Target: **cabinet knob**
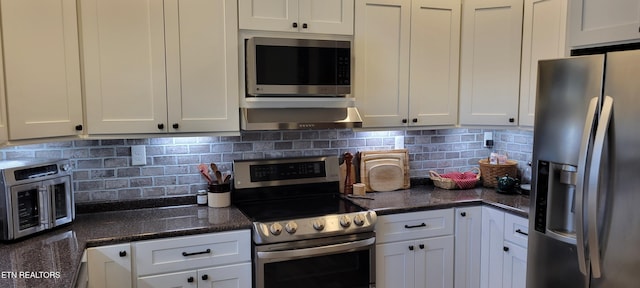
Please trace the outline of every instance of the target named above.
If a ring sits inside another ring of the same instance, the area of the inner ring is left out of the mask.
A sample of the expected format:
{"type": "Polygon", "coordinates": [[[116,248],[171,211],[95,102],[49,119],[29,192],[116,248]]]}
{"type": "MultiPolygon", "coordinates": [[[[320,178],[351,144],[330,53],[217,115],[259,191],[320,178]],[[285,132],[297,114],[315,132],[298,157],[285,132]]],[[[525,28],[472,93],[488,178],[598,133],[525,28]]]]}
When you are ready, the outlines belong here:
{"type": "Polygon", "coordinates": [[[412,121],[413,123],[417,123],[418,121],[418,119],[417,118],[413,118],[412,121]]]}
{"type": "Polygon", "coordinates": [[[174,123],[173,125],[172,123],[172,128],[174,129],[178,129],[179,128],[179,124],[178,123],[174,123]]]}
{"type": "Polygon", "coordinates": [[[303,24],[302,28],[305,29],[309,28],[308,27],[307,23],[303,23],[303,24]]]}
{"type": "Polygon", "coordinates": [[[425,247],[425,245],[423,244],[419,244],[419,248],[422,249],[426,248],[425,247]]]}
{"type": "Polygon", "coordinates": [[[119,251],[119,256],[121,257],[125,257],[127,254],[127,252],[123,250],[124,251],[119,251]]]}
{"type": "Polygon", "coordinates": [[[159,123],[157,126],[158,129],[163,130],[164,128],[164,124],[163,123],[159,123]]]}
{"type": "Polygon", "coordinates": [[[203,275],[202,275],[201,279],[204,280],[208,280],[208,276],[209,275],[205,274],[203,275]]]}
{"type": "Polygon", "coordinates": [[[297,22],[293,22],[292,25],[293,28],[297,28],[298,27],[298,23],[297,22]]]}
{"type": "Polygon", "coordinates": [[[412,245],[407,247],[409,248],[408,249],[412,251],[414,250],[414,246],[412,245]]]}
{"type": "Polygon", "coordinates": [[[409,121],[406,119],[402,119],[402,123],[406,123],[405,124],[409,121]]]}
{"type": "Polygon", "coordinates": [[[76,125],[75,128],[76,131],[82,131],[83,129],[83,125],[79,124],[80,125],[76,125]]]}
{"type": "Polygon", "coordinates": [[[514,123],[515,122],[515,118],[510,118],[508,119],[509,123],[514,123]]]}
{"type": "Polygon", "coordinates": [[[466,212],[462,212],[460,213],[461,217],[466,217],[466,212]]]}
{"type": "Polygon", "coordinates": [[[194,281],[194,277],[189,277],[187,280],[188,283],[193,283],[194,281]]]}
{"type": "Polygon", "coordinates": [[[509,251],[509,247],[504,246],[503,249],[504,252],[508,252],[509,251]]]}

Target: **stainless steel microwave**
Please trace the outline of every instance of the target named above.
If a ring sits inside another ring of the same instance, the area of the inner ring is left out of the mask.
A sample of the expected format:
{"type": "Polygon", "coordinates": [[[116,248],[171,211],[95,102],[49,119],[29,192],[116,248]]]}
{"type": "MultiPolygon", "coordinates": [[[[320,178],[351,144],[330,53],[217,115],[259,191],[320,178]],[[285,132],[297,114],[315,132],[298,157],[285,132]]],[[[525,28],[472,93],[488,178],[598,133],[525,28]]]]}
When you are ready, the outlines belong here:
{"type": "Polygon", "coordinates": [[[69,223],[75,219],[75,206],[72,185],[72,170],[69,160],[35,159],[27,159],[25,160],[8,160],[0,161],[0,212],[0,240],[13,240],[69,223]]]}
{"type": "Polygon", "coordinates": [[[246,40],[245,62],[246,66],[246,93],[248,97],[271,96],[294,96],[343,97],[351,93],[351,41],[278,38],[254,37],[246,40]]]}

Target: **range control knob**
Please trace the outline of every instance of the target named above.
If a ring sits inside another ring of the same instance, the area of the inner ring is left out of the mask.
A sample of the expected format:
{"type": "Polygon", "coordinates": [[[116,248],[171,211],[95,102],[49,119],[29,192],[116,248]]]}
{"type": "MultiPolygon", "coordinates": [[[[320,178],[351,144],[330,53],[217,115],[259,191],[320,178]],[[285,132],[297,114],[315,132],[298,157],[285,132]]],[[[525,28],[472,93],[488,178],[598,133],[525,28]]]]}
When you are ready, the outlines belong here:
{"type": "Polygon", "coordinates": [[[344,215],[340,217],[339,221],[341,226],[345,228],[348,228],[351,224],[351,222],[348,216],[344,215]]]}
{"type": "Polygon", "coordinates": [[[280,223],[276,222],[277,223],[273,223],[269,228],[270,233],[276,236],[281,234],[283,226],[282,228],[282,225],[280,223]]]}
{"type": "Polygon", "coordinates": [[[354,218],[353,222],[358,226],[360,226],[364,225],[366,219],[365,218],[363,215],[364,214],[357,214],[354,218]]]}
{"type": "Polygon", "coordinates": [[[290,234],[294,234],[297,230],[298,226],[294,221],[289,221],[285,226],[285,230],[290,234]]]}
{"type": "Polygon", "coordinates": [[[324,229],[325,228],[325,224],[323,220],[319,219],[313,222],[313,228],[318,231],[320,231],[324,229]]]}

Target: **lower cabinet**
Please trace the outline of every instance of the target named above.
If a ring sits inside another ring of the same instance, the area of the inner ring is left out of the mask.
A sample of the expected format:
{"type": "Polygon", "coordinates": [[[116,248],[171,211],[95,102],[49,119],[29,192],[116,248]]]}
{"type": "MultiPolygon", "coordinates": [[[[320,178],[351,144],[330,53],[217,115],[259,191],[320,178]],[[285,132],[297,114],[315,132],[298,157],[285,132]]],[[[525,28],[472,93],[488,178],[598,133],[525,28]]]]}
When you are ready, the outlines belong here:
{"type": "Polygon", "coordinates": [[[249,230],[230,231],[151,240],[91,248],[87,249],[89,287],[119,287],[221,287],[250,288],[252,284],[251,251],[251,238],[249,230]]]}
{"type": "Polygon", "coordinates": [[[525,218],[520,217],[489,207],[482,207],[482,224],[481,249],[482,253],[480,262],[481,272],[480,287],[487,288],[514,288],[526,286],[526,265],[528,222],[525,218]]]}
{"type": "Polygon", "coordinates": [[[376,225],[377,229],[376,235],[377,239],[376,254],[376,287],[380,288],[447,287],[453,287],[454,260],[453,209],[417,212],[380,216],[376,225]]]}
{"type": "Polygon", "coordinates": [[[455,288],[476,288],[480,287],[480,269],[481,245],[482,221],[482,206],[474,206],[472,207],[455,208],[455,267],[454,284],[455,288]]]}
{"type": "Polygon", "coordinates": [[[132,287],[132,262],[131,245],[128,243],[90,248],[86,249],[88,276],[88,287],[93,288],[123,288],[132,287]]]}

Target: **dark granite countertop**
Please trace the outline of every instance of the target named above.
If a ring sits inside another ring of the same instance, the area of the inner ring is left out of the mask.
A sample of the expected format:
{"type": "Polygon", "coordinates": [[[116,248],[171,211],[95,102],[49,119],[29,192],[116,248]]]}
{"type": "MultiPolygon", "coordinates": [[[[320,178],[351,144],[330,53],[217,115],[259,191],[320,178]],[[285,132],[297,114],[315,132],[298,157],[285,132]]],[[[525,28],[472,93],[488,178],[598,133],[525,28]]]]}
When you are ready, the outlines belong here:
{"type": "Polygon", "coordinates": [[[0,287],[73,287],[85,248],[141,240],[242,229],[250,229],[251,223],[240,211],[233,207],[225,208],[210,208],[206,206],[184,205],[168,207],[83,214],[78,214],[74,222],[69,225],[32,237],[12,243],[0,243],[0,287]],[[24,273],[15,275],[12,273],[24,273]]]}
{"type": "MultiPolygon", "coordinates": [[[[70,225],[13,243],[0,243],[0,287],[72,287],[79,269],[84,248],[134,241],[251,228],[251,222],[237,208],[212,208],[194,205],[183,205],[130,210],[78,214],[75,221],[70,225]],[[33,278],[20,276],[16,279],[12,273],[28,272],[33,278]],[[59,278],[44,279],[49,274],[40,272],[50,272],[59,273],[59,278]]],[[[491,205],[520,216],[527,217],[529,210],[529,200],[527,196],[497,194],[494,189],[480,188],[465,190],[448,190],[437,188],[431,185],[420,185],[406,190],[388,192],[366,193],[375,200],[351,199],[355,203],[369,209],[374,209],[380,215],[474,205],[491,205]]]]}

